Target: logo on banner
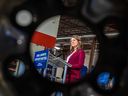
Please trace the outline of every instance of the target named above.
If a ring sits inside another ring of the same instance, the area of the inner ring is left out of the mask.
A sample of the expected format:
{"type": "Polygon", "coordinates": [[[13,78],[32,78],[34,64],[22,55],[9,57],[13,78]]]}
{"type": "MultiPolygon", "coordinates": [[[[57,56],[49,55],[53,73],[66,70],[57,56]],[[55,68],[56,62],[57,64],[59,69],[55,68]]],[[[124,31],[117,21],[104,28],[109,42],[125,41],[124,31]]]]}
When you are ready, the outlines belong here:
{"type": "Polygon", "coordinates": [[[35,52],[34,61],[35,67],[38,68],[45,68],[48,60],[48,50],[41,50],[43,51],[39,51],[35,52]]]}

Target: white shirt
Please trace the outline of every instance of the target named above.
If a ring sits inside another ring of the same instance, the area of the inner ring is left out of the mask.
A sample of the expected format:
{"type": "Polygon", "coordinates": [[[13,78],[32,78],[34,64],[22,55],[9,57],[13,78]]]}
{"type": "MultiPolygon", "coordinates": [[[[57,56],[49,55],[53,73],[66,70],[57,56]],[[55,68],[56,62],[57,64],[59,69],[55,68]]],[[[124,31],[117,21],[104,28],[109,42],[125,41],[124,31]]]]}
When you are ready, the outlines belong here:
{"type": "Polygon", "coordinates": [[[70,58],[76,51],[77,50],[74,51],[67,57],[66,62],[68,62],[70,58]]]}

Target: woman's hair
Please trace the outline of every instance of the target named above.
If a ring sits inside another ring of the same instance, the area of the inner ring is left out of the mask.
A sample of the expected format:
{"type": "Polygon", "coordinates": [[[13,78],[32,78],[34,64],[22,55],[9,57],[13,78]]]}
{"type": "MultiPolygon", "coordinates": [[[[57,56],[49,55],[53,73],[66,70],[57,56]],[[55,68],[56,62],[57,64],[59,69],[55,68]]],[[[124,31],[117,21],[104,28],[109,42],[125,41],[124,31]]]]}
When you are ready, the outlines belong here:
{"type": "MultiPolygon", "coordinates": [[[[81,37],[77,35],[74,35],[70,38],[74,38],[78,41],[78,45],[77,49],[81,49],[83,46],[83,45],[81,41],[81,37]]],[[[74,49],[70,44],[70,51],[72,52],[74,49]]]]}

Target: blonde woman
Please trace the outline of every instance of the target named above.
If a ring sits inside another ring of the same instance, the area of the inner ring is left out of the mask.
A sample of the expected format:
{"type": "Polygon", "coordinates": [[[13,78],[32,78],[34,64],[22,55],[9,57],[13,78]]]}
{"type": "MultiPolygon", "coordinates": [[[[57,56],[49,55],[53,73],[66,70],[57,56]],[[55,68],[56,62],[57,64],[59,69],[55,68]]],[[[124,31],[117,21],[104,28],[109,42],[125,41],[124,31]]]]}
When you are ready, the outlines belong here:
{"type": "Polygon", "coordinates": [[[73,35],[70,40],[70,54],[67,58],[67,62],[73,66],[69,68],[68,67],[66,78],[66,82],[69,83],[80,80],[81,76],[80,77],[80,72],[84,64],[85,57],[85,53],[83,49],[82,48],[82,44],[80,36],[76,35],[73,35]]]}

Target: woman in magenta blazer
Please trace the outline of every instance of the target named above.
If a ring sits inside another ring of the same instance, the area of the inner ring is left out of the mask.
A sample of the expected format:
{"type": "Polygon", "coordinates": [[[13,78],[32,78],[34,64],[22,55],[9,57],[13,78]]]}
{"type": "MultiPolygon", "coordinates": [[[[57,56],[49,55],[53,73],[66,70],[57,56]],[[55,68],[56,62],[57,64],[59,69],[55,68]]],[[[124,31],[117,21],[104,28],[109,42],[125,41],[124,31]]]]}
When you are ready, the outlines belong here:
{"type": "Polygon", "coordinates": [[[72,83],[72,82],[80,80],[81,77],[80,72],[83,66],[84,66],[85,54],[84,50],[82,49],[81,38],[77,35],[73,35],[70,41],[71,44],[70,49],[71,53],[70,54],[67,58],[67,62],[72,65],[72,67],[68,67],[66,78],[66,83],[72,83]]]}

